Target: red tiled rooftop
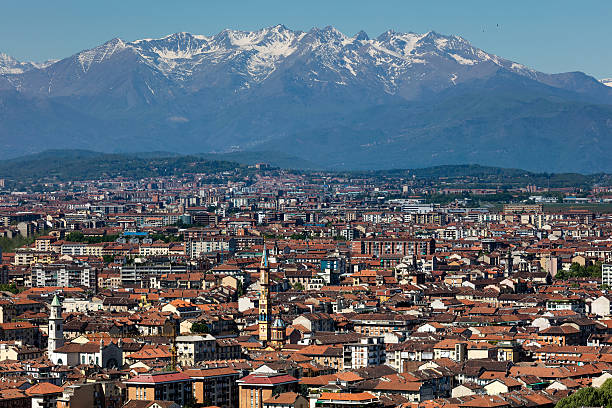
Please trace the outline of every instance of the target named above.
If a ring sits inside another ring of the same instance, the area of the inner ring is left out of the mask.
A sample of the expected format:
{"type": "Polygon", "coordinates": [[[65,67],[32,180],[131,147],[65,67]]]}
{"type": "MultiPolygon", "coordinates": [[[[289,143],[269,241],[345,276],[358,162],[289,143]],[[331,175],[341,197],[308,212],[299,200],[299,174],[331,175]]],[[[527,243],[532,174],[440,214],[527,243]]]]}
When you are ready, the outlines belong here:
{"type": "Polygon", "coordinates": [[[275,385],[287,383],[298,382],[298,380],[292,376],[285,374],[268,376],[259,374],[250,374],[243,378],[238,381],[242,384],[253,385],[275,385]]]}
{"type": "Polygon", "coordinates": [[[131,384],[154,384],[159,383],[170,382],[183,381],[190,380],[190,377],[183,373],[179,372],[172,373],[160,373],[142,374],[135,377],[131,379],[126,381],[126,383],[131,384]]]}
{"type": "Polygon", "coordinates": [[[31,387],[26,390],[26,394],[31,396],[34,395],[38,395],[57,394],[63,392],[63,388],[52,384],[47,382],[41,382],[31,387]]]}
{"type": "Polygon", "coordinates": [[[319,400],[340,401],[366,401],[376,399],[376,397],[368,392],[354,393],[343,393],[323,392],[320,397],[319,400]]]}

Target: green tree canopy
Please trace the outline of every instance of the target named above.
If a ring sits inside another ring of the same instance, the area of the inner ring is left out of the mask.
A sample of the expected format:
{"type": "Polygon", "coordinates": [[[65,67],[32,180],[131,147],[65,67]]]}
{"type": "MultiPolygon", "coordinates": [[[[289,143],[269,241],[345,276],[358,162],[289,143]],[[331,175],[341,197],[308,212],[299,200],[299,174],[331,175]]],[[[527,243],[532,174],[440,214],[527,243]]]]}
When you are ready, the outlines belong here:
{"type": "Polygon", "coordinates": [[[572,278],[601,278],[602,268],[602,262],[596,262],[595,264],[583,266],[578,263],[574,262],[570,266],[569,270],[564,270],[560,271],[556,274],[555,278],[560,280],[564,280],[572,278]]]}
{"type": "Polygon", "coordinates": [[[204,323],[199,322],[195,322],[192,324],[191,331],[193,333],[207,334],[211,332],[210,331],[209,326],[204,323]]]}
{"type": "Polygon", "coordinates": [[[601,388],[588,387],[584,388],[561,400],[556,404],[555,408],[570,408],[593,407],[612,407],[612,379],[608,379],[602,386],[601,388]]]}

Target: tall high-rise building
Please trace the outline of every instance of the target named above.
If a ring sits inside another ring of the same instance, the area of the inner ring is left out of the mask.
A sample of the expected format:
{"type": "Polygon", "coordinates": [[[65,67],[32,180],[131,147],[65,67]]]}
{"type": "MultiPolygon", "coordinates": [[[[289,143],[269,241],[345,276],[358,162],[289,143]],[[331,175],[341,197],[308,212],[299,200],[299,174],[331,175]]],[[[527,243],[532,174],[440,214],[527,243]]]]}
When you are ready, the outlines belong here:
{"type": "Polygon", "coordinates": [[[270,297],[270,291],[269,268],[267,250],[264,243],[264,245],[260,267],[260,289],[259,312],[259,319],[258,323],[259,329],[259,338],[265,347],[270,340],[271,328],[270,322],[272,313],[270,297]]]}

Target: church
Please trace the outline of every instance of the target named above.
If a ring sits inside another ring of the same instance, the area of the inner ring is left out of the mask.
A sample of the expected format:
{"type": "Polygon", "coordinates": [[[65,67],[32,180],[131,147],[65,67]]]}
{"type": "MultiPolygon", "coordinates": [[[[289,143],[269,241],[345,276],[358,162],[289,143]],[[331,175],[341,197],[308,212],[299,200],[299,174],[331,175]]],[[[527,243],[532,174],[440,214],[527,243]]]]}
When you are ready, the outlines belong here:
{"type": "Polygon", "coordinates": [[[48,347],[47,349],[48,357],[54,364],[59,365],[76,366],[82,364],[94,365],[107,368],[118,368],[122,366],[123,362],[123,353],[121,347],[121,340],[116,344],[107,340],[106,345],[103,340],[99,342],[90,341],[85,343],[75,342],[65,343],[63,333],[62,305],[57,295],[55,295],[50,306],[50,313],[48,327],[48,347]]]}

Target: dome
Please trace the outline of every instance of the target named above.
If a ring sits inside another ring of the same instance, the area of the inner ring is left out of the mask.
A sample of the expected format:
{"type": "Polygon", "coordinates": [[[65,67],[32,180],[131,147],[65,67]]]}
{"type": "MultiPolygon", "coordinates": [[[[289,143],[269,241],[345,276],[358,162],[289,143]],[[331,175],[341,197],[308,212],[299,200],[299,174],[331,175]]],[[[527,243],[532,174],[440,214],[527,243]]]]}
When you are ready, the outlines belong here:
{"type": "Polygon", "coordinates": [[[276,318],[273,323],[272,327],[277,328],[285,328],[285,322],[281,319],[280,318],[276,318]]]}

